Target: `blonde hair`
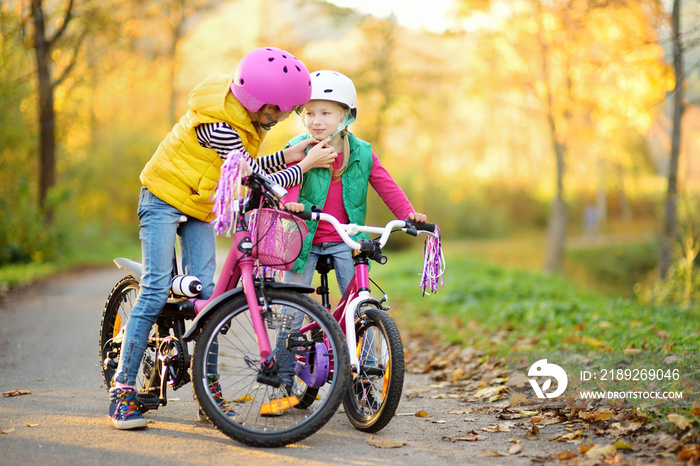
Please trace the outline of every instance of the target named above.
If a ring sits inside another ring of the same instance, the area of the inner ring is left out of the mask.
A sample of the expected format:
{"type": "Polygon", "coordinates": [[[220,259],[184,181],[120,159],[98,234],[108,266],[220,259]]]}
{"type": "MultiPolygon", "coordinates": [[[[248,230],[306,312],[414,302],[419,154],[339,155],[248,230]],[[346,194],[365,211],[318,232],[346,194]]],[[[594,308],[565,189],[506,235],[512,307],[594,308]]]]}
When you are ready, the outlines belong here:
{"type": "Polygon", "coordinates": [[[347,134],[348,132],[347,127],[341,131],[340,135],[342,143],[342,161],[341,166],[337,169],[331,168],[331,172],[332,178],[339,179],[345,170],[349,161],[350,155],[350,150],[349,139],[347,134]]]}

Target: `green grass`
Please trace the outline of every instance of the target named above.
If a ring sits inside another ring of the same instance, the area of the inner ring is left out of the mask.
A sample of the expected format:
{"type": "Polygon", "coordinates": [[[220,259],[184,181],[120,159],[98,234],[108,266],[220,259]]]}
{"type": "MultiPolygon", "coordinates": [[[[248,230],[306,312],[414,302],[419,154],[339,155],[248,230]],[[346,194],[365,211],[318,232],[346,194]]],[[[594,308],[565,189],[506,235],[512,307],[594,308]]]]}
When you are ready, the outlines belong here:
{"type": "Polygon", "coordinates": [[[52,262],[35,262],[6,265],[0,268],[0,293],[27,285],[65,270],[89,267],[108,267],[113,265],[112,258],[119,257],[139,258],[141,254],[140,247],[137,240],[130,242],[126,240],[118,243],[107,241],[98,246],[89,246],[75,250],[52,262]]]}
{"type": "Polygon", "coordinates": [[[617,350],[633,348],[647,350],[700,350],[699,309],[683,310],[673,306],[650,308],[624,298],[605,296],[582,290],[560,276],[494,265],[469,259],[468,253],[445,245],[447,266],[444,288],[434,295],[422,297],[419,283],[422,260],[421,251],[409,251],[389,254],[388,265],[372,267],[372,275],[389,295],[393,316],[402,330],[495,353],[502,354],[509,350],[617,350]]]}

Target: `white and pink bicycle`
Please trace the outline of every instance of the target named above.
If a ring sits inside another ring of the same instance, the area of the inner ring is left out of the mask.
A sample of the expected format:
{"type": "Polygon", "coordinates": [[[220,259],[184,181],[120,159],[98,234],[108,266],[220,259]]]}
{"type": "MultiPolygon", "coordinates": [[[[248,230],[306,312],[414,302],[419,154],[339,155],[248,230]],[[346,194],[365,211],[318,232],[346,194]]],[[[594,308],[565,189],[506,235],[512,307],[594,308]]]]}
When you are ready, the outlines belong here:
{"type": "MultiPolygon", "coordinates": [[[[404,357],[402,341],[398,327],[388,313],[387,294],[369,277],[369,265],[371,260],[383,265],[388,261],[382,251],[392,233],[400,231],[415,236],[426,234],[430,240],[425,243],[423,276],[420,283],[424,290],[429,289],[435,291],[444,271],[444,261],[440,244],[439,228],[433,223],[415,223],[409,220],[392,220],[383,227],[343,224],[330,214],[311,211],[295,214],[306,220],[323,221],[330,223],[348,246],[354,250],[354,260],[355,274],[335,310],[331,310],[328,274],[334,267],[332,256],[320,256],[315,269],[320,275],[320,285],[317,289],[323,305],[340,325],[347,340],[352,377],[343,401],[346,415],[356,429],[366,432],[376,432],[384,428],[394,416],[402,394],[404,375],[404,357]],[[355,241],[350,237],[361,232],[379,235],[376,239],[355,241]],[[372,295],[372,284],[383,293],[381,298],[372,295]]],[[[301,388],[297,386],[295,390],[302,406],[310,406],[315,400],[317,389],[311,387],[301,388]]],[[[300,332],[314,331],[315,323],[301,327],[300,332]]]]}

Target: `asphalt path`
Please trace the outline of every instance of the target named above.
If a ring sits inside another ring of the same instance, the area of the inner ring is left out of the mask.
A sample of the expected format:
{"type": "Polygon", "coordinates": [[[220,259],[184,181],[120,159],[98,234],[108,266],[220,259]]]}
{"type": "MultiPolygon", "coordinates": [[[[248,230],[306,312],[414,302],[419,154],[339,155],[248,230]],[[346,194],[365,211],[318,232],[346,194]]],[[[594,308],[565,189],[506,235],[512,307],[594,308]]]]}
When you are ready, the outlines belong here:
{"type": "Polygon", "coordinates": [[[391,465],[458,464],[530,464],[546,447],[545,441],[524,441],[524,431],[487,433],[481,428],[498,422],[493,414],[478,412],[454,397],[441,396],[444,390],[426,375],[407,374],[398,414],[387,427],[377,434],[367,434],[354,429],[341,410],[317,433],[299,443],[276,449],[252,448],[236,442],[209,425],[196,420],[197,407],[190,384],[169,394],[169,405],[147,413],[148,428],[141,431],[117,431],[108,424],[108,394],[102,382],[98,359],[99,325],[104,304],[111,289],[124,273],[115,267],[62,274],[12,294],[0,303],[0,391],[4,394],[23,389],[31,393],[0,397],[0,465],[71,465],[274,464],[327,464],[350,465],[380,464],[391,465]],[[513,456],[502,457],[516,442],[521,445],[513,456]],[[476,431],[479,435],[479,441],[472,441],[476,431]]]}

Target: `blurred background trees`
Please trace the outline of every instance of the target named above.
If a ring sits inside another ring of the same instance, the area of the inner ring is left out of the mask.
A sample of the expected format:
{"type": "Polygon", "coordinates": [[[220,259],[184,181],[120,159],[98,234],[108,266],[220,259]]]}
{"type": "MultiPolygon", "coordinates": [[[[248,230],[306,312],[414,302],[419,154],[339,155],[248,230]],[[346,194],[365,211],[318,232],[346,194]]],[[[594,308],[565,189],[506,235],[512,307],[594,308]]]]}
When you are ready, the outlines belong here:
{"type": "MultiPolygon", "coordinates": [[[[610,252],[597,255],[605,247],[634,243],[634,251],[623,267],[654,296],[662,296],[663,281],[653,281],[646,272],[658,271],[671,153],[674,77],[671,5],[658,0],[455,0],[446,30],[404,27],[395,16],[380,18],[320,0],[126,0],[1,0],[0,11],[0,265],[58,260],[63,256],[137,240],[136,208],[140,170],[185,108],[187,93],[207,75],[233,72],[240,56],[255,47],[269,45],[289,49],[313,69],[336,69],[352,77],[359,91],[359,115],[352,131],[369,142],[418,209],[440,224],[445,238],[458,245],[472,239],[543,238],[510,253],[514,262],[520,254],[532,266],[571,275],[570,262],[585,263],[593,275],[604,275],[610,252]],[[48,128],[55,132],[53,162],[47,154],[48,128]],[[53,124],[45,124],[47,107],[53,107],[53,124]],[[47,179],[47,166],[53,166],[53,180],[47,179]]],[[[686,61],[681,73],[684,111],[678,149],[678,199],[695,206],[700,186],[700,117],[697,81],[698,0],[683,0],[678,35],[686,61]]],[[[698,209],[680,208],[670,275],[690,259],[691,282],[697,278],[698,209]]],[[[264,150],[272,152],[304,128],[294,116],[269,133],[264,150]]],[[[371,197],[370,221],[384,221],[390,214],[371,197]]]]}

